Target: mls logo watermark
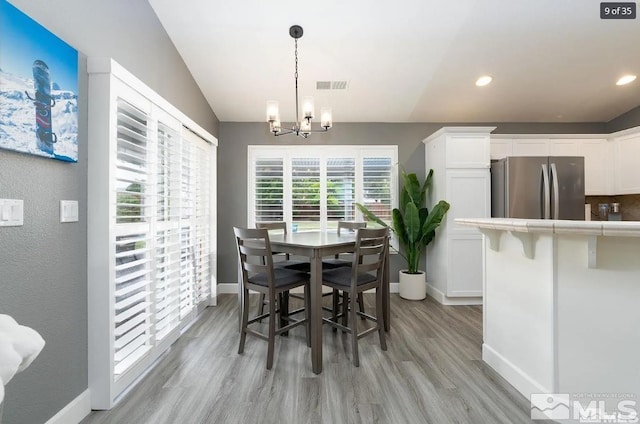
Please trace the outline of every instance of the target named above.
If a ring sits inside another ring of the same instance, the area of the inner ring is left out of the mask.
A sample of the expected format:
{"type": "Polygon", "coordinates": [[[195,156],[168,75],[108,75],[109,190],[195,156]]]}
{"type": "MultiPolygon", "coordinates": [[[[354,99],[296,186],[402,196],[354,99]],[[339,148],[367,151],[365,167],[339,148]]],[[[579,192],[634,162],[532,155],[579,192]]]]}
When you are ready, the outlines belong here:
{"type": "Polygon", "coordinates": [[[531,420],[569,420],[580,423],[639,423],[637,404],[634,394],[618,393],[604,393],[548,394],[540,393],[531,395],[531,420]]]}
{"type": "Polygon", "coordinates": [[[571,419],[570,400],[570,394],[531,394],[531,419],[534,420],[559,419],[571,419]]]}

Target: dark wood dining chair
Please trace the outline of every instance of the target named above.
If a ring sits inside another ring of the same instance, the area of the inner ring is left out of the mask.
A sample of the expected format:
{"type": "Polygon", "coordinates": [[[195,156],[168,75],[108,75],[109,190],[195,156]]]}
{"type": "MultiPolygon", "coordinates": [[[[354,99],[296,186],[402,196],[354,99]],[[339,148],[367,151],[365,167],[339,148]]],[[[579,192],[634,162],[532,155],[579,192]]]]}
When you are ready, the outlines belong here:
{"type": "Polygon", "coordinates": [[[291,328],[305,324],[307,344],[310,347],[309,322],[309,277],[307,273],[281,268],[274,266],[273,255],[267,229],[250,229],[234,227],[239,261],[241,272],[243,296],[241,331],[238,353],[243,354],[247,333],[251,334],[264,339],[268,340],[267,363],[266,368],[271,369],[273,364],[275,341],[275,335],[289,331],[291,328]],[[298,287],[303,287],[305,295],[304,319],[295,319],[291,317],[294,313],[289,313],[284,318],[289,324],[276,328],[276,314],[283,312],[276,305],[281,306],[277,300],[278,295],[298,287]],[[256,317],[249,318],[249,290],[255,290],[268,298],[268,310],[267,314],[259,313],[256,317]],[[249,328],[249,325],[268,317],[269,318],[268,335],[249,328]]]}
{"type": "Polygon", "coordinates": [[[389,243],[389,231],[387,227],[378,229],[359,229],[357,233],[355,251],[351,267],[342,267],[323,271],[323,284],[343,292],[343,314],[349,314],[350,318],[348,326],[343,325],[332,318],[323,318],[323,323],[350,333],[352,349],[352,360],[355,366],[359,366],[358,339],[374,332],[378,332],[382,351],[387,349],[384,329],[382,296],[384,276],[384,266],[389,243]],[[376,312],[374,317],[365,313],[357,312],[355,307],[348,308],[348,304],[360,293],[374,288],[376,299],[376,312]],[[358,324],[357,315],[363,316],[367,319],[375,322],[375,326],[358,333],[358,324]]]}
{"type": "MultiPolygon", "coordinates": [[[[322,263],[323,269],[332,269],[342,267],[351,267],[352,263],[352,257],[348,258],[342,257],[337,253],[334,258],[324,259],[322,263]]],[[[338,221],[337,232],[338,236],[344,231],[354,232],[362,228],[366,228],[367,222],[343,221],[338,221]]],[[[337,312],[341,305],[341,293],[335,289],[332,292],[332,308],[326,309],[332,312],[334,320],[343,314],[337,312]]],[[[360,312],[365,313],[364,301],[362,293],[359,293],[357,299],[360,312]]],[[[348,320],[348,316],[344,315],[344,326],[348,320]]],[[[332,331],[336,331],[335,327],[332,331]]]]}
{"type": "MultiPolygon", "coordinates": [[[[273,262],[275,267],[290,269],[308,273],[310,270],[310,265],[309,261],[291,259],[288,253],[273,252],[274,256],[279,259],[273,262]]],[[[256,222],[256,228],[261,229],[267,229],[270,233],[280,231],[286,236],[287,232],[287,224],[283,221],[274,221],[270,222],[256,222]]],[[[281,299],[280,305],[285,314],[288,310],[288,304],[289,292],[285,292],[280,295],[281,299]]],[[[259,313],[261,316],[264,312],[264,307],[268,302],[264,294],[260,294],[259,313]]],[[[292,295],[293,297],[302,298],[301,296],[292,295]]],[[[298,311],[292,311],[293,314],[298,311]]]]}

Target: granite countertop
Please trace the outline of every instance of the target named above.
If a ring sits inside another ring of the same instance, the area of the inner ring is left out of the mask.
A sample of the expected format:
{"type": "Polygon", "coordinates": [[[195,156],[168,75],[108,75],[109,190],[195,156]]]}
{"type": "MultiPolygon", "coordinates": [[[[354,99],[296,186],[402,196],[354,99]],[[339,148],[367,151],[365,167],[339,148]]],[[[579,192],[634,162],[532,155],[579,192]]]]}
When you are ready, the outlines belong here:
{"type": "Polygon", "coordinates": [[[460,225],[475,227],[481,229],[504,231],[510,231],[528,233],[540,233],[596,236],[640,237],[640,221],[586,221],[564,220],[523,219],[507,218],[459,218],[454,221],[460,225]]]}

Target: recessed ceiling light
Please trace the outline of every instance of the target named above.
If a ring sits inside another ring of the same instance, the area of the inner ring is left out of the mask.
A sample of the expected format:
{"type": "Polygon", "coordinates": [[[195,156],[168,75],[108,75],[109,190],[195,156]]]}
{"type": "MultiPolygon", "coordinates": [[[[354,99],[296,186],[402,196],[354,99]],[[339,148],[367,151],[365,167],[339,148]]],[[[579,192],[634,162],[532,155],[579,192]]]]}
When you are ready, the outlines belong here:
{"type": "Polygon", "coordinates": [[[632,82],[636,79],[636,75],[626,75],[622,77],[616,82],[616,85],[624,85],[628,84],[632,82]]]}
{"type": "Polygon", "coordinates": [[[478,79],[475,84],[477,85],[475,86],[485,86],[489,84],[492,80],[492,77],[487,75],[485,75],[478,78],[478,79]]]}

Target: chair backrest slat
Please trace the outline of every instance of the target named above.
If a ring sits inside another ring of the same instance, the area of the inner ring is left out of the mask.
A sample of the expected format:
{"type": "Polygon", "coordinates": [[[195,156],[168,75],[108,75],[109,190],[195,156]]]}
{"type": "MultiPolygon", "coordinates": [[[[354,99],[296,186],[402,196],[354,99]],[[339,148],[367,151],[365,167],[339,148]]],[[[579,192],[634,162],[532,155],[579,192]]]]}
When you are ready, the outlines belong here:
{"type": "Polygon", "coordinates": [[[259,273],[266,273],[269,287],[274,286],[273,257],[269,238],[268,229],[253,229],[234,227],[234,232],[236,240],[238,255],[242,277],[242,284],[246,285],[250,276],[259,273]]]}
{"type": "Polygon", "coordinates": [[[367,223],[365,222],[343,221],[338,221],[337,234],[339,235],[341,234],[341,230],[344,230],[355,231],[362,228],[366,228],[367,223]]]}
{"type": "Polygon", "coordinates": [[[357,281],[357,275],[363,273],[376,272],[376,279],[378,283],[382,282],[384,266],[387,254],[389,241],[389,229],[385,227],[383,228],[370,229],[362,228],[357,230],[356,245],[352,266],[352,288],[354,291],[357,281]]]}

